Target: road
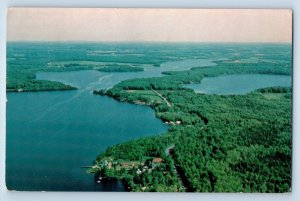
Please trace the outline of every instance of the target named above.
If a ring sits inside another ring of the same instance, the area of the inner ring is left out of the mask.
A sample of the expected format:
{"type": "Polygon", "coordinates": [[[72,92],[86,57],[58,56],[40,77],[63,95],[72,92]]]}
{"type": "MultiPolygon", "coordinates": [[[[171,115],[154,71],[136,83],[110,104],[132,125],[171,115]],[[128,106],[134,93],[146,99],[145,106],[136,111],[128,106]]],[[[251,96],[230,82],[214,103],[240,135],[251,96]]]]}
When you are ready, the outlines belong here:
{"type": "Polygon", "coordinates": [[[153,89],[151,90],[155,93],[166,102],[167,106],[170,107],[172,106],[170,102],[158,92],[155,90],[153,89]]]}

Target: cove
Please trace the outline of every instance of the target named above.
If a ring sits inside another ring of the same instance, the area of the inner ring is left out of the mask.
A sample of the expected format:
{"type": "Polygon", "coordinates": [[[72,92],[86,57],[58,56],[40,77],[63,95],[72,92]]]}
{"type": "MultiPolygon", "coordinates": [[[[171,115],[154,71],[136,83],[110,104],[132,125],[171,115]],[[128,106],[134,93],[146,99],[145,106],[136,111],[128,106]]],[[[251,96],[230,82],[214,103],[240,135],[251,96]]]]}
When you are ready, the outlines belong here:
{"type": "Polygon", "coordinates": [[[202,79],[201,83],[193,84],[186,84],[182,86],[195,90],[197,93],[216,94],[222,95],[239,94],[245,94],[255,90],[261,88],[276,86],[282,86],[284,87],[291,86],[291,76],[279,75],[257,74],[243,74],[239,75],[227,75],[215,77],[207,77],[202,79]]]}
{"type": "Polygon", "coordinates": [[[164,133],[169,127],[156,118],[154,112],[150,107],[119,102],[109,97],[96,96],[92,94],[92,89],[99,87],[106,87],[118,81],[108,74],[91,71],[77,71],[68,73],[55,73],[43,74],[44,79],[53,80],[52,76],[63,82],[78,86],[80,90],[68,91],[34,92],[20,93],[7,93],[7,142],[6,175],[7,188],[12,190],[37,191],[125,191],[123,185],[119,181],[114,181],[104,184],[96,184],[93,179],[94,175],[86,173],[82,166],[91,165],[96,156],[111,145],[142,137],[164,133]]]}

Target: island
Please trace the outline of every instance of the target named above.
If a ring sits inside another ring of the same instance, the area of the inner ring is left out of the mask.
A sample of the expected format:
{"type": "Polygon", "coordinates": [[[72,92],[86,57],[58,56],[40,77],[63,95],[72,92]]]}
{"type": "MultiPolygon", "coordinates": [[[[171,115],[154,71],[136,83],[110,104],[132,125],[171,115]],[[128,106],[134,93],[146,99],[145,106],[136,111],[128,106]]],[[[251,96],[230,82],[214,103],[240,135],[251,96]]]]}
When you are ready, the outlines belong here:
{"type": "Polygon", "coordinates": [[[136,66],[126,65],[118,65],[114,64],[116,65],[107,65],[103,67],[101,67],[97,69],[98,71],[107,72],[137,72],[144,71],[144,68],[136,66]]]}

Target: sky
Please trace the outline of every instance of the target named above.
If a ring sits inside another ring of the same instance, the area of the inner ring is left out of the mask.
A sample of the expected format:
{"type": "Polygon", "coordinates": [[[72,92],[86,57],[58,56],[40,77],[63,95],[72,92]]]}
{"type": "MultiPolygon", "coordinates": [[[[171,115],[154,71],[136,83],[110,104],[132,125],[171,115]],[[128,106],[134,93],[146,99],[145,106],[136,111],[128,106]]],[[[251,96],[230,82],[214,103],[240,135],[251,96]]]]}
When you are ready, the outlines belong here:
{"type": "Polygon", "coordinates": [[[280,9],[275,10],[267,9],[150,9],[84,8],[9,8],[7,15],[7,40],[12,41],[114,41],[118,42],[137,41],[174,42],[267,42],[292,43],[292,10],[280,9]]]}

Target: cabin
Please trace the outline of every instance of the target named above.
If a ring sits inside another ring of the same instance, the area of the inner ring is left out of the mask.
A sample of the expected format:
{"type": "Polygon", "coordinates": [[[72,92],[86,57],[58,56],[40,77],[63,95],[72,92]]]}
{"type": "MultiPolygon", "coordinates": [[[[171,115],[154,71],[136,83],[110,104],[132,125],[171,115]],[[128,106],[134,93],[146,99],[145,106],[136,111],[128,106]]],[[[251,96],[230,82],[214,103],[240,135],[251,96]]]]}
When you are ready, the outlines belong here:
{"type": "Polygon", "coordinates": [[[154,158],[153,161],[153,163],[161,163],[162,162],[162,158],[154,158]]]}
{"type": "Polygon", "coordinates": [[[177,124],[181,124],[181,121],[177,120],[176,123],[177,124]]]}

